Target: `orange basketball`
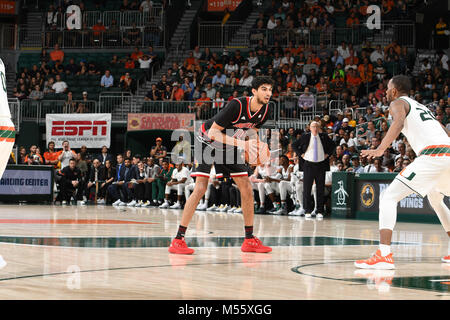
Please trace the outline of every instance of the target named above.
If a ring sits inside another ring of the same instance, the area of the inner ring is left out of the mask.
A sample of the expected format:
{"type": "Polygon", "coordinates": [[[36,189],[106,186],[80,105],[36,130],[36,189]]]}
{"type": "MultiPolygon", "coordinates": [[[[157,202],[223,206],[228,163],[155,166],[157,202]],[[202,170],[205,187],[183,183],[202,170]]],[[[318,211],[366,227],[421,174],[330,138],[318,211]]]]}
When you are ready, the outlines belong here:
{"type": "Polygon", "coordinates": [[[257,155],[256,159],[250,159],[249,153],[248,150],[245,150],[245,161],[250,164],[262,165],[270,161],[270,150],[267,148],[263,148],[266,150],[263,150],[260,146],[259,140],[252,140],[257,142],[257,155]]]}

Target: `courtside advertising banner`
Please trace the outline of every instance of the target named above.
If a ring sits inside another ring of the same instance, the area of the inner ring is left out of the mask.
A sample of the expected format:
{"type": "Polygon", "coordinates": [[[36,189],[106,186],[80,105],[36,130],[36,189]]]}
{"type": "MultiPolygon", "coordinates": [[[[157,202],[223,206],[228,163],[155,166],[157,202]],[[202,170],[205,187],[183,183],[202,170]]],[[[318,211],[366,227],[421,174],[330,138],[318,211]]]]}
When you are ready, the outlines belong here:
{"type": "Polygon", "coordinates": [[[173,130],[182,129],[193,132],[194,130],[195,119],[195,115],[191,113],[148,113],[144,114],[128,113],[128,122],[127,129],[128,131],[149,130],[173,130]]]}
{"type": "Polygon", "coordinates": [[[7,168],[0,180],[0,195],[49,195],[52,191],[52,174],[51,170],[40,170],[37,168],[32,168],[36,170],[11,169],[7,168]]]}
{"type": "Polygon", "coordinates": [[[88,148],[100,148],[103,146],[110,147],[111,127],[111,114],[46,114],[46,138],[47,142],[54,141],[57,146],[61,146],[62,142],[68,140],[71,148],[79,148],[84,145],[88,148]]]}

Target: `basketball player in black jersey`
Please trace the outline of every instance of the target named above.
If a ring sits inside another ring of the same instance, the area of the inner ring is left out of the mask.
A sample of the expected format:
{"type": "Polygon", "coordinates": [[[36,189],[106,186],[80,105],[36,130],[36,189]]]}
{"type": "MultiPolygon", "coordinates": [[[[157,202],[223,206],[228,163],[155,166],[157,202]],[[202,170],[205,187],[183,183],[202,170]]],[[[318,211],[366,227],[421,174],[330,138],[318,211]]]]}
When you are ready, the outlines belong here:
{"type": "Polygon", "coordinates": [[[249,167],[244,162],[242,156],[242,150],[247,150],[250,159],[256,159],[259,154],[267,154],[268,150],[267,144],[258,140],[257,132],[267,119],[269,112],[269,107],[268,103],[272,95],[273,81],[270,77],[256,77],[252,83],[252,90],[253,96],[236,98],[232,100],[217,114],[203,124],[197,138],[201,143],[201,148],[196,148],[194,156],[198,164],[191,176],[197,177],[194,190],[186,202],[178,232],[169,249],[169,253],[182,254],[191,254],[195,251],[188,247],[184,239],[185,232],[200,200],[206,192],[211,168],[213,164],[216,171],[216,176],[233,178],[241,193],[241,200],[245,229],[245,239],[241,248],[242,252],[251,252],[266,253],[272,251],[271,247],[264,246],[260,240],[253,236],[254,206],[252,187],[248,177],[249,167]],[[259,141],[259,152],[257,145],[259,141]]]}

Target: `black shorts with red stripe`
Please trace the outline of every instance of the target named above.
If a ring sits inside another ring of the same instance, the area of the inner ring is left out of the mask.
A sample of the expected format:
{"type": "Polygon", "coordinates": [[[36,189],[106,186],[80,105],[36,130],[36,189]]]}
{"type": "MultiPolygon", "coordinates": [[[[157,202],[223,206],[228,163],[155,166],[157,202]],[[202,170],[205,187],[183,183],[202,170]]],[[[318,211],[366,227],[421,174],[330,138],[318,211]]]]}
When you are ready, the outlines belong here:
{"type": "Polygon", "coordinates": [[[223,150],[217,149],[210,145],[201,142],[201,154],[194,154],[197,163],[194,167],[193,171],[191,174],[192,177],[210,177],[212,166],[214,166],[217,178],[229,178],[247,176],[251,173],[251,169],[243,160],[242,155],[242,151],[236,148],[230,148],[223,150]]]}

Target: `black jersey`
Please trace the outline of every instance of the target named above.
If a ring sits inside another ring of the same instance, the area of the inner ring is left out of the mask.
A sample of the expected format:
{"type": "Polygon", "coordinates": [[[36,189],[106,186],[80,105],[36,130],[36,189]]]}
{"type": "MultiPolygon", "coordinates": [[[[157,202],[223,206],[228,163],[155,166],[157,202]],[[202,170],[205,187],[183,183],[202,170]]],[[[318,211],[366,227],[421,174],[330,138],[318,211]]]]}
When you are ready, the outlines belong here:
{"type": "Polygon", "coordinates": [[[215,121],[220,126],[224,128],[221,132],[238,139],[245,139],[246,131],[253,128],[259,129],[265,122],[267,120],[269,107],[268,104],[264,104],[258,111],[252,114],[250,107],[251,99],[254,97],[239,97],[231,100],[220,112],[210,119],[203,123],[198,133],[200,141],[217,149],[226,149],[234,147],[212,141],[207,135],[207,133],[215,121]]]}

